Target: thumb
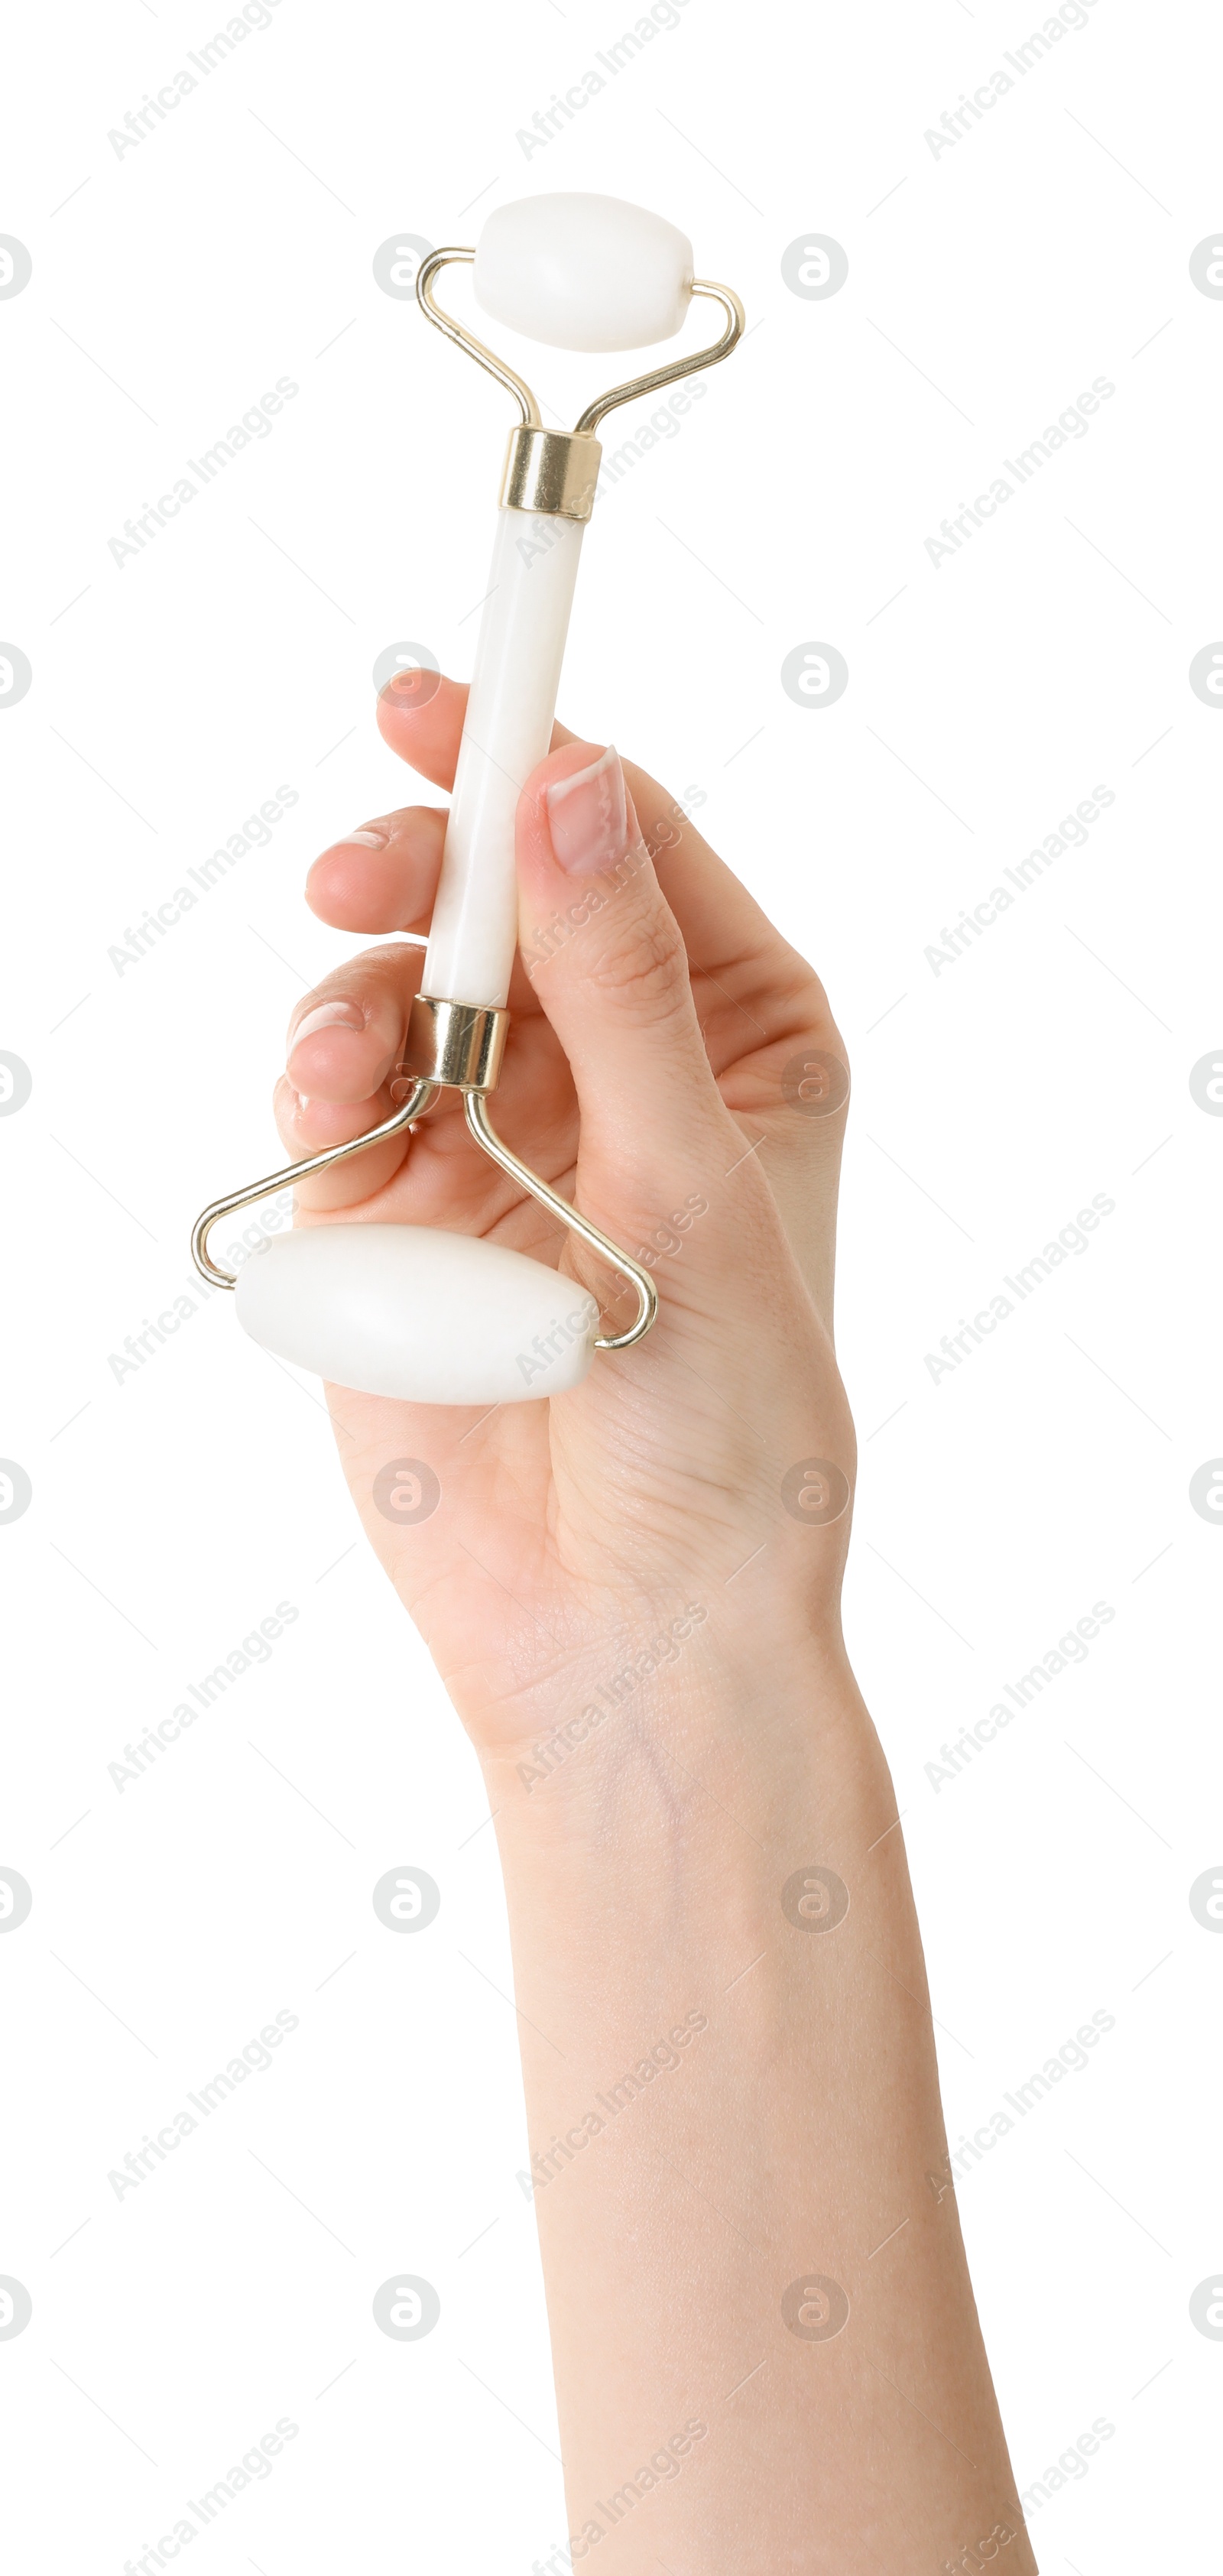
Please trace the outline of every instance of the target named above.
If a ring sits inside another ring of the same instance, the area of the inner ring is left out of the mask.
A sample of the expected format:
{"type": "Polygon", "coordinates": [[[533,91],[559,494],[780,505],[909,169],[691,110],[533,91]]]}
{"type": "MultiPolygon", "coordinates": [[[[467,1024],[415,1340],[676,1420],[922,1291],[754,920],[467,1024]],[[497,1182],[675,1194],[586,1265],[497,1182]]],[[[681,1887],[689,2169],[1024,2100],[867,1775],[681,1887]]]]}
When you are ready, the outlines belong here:
{"type": "Polygon", "coordinates": [[[521,952],[526,973],[570,1063],[581,1109],[584,1147],[623,1148],[627,1138],[648,1151],[665,1135],[671,1146],[727,1117],[712,1075],[694,1006],[683,937],[659,885],[615,748],[574,741],[549,755],[532,773],[518,801],[516,830],[521,952]]]}

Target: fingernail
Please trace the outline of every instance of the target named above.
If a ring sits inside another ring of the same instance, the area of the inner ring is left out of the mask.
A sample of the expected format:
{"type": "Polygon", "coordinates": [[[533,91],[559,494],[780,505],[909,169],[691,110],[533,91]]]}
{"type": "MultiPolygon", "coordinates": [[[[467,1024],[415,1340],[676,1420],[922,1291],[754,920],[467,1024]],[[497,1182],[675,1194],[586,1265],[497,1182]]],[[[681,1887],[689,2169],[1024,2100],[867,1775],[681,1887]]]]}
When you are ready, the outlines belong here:
{"type": "Polygon", "coordinates": [[[365,1026],[364,1015],[359,1006],[352,1001],[335,1001],[317,1007],[306,1014],[294,1029],[290,1042],[290,1054],[303,1039],[325,1028],[341,1027],[360,1032],[365,1026]]]}
{"type": "Polygon", "coordinates": [[[629,838],[629,810],[622,768],[614,746],[610,745],[590,766],[550,785],[545,793],[553,851],[559,866],[576,875],[595,871],[622,856],[629,838]]]}
{"type": "Polygon", "coordinates": [[[386,846],[389,836],[384,830],[374,827],[364,827],[351,832],[345,837],[343,845],[354,843],[371,848],[380,848],[386,846]]]}

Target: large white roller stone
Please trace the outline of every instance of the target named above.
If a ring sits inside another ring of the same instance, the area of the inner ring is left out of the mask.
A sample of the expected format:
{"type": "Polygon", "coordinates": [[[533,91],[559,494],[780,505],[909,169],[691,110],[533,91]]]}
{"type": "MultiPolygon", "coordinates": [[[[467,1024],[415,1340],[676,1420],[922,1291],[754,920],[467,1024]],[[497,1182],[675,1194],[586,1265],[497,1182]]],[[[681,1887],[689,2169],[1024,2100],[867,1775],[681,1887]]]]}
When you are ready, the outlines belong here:
{"type": "Polygon", "coordinates": [[[590,1367],[599,1312],[593,1299],[569,1278],[506,1247],[440,1230],[358,1223],[313,1227],[271,1239],[239,1272],[235,1295],[238,1318],[248,1334],[277,1355],[338,1385],[371,1394],[424,1403],[490,1405],[549,1397],[579,1384],[590,1367]]]}
{"type": "Polygon", "coordinates": [[[518,201],[497,209],[487,220],[478,240],[474,268],[474,291],[481,308],[511,329],[549,345],[590,352],[640,348],[673,337],[682,326],[689,304],[694,275],[691,242],[663,218],[626,202],[596,194],[558,193],[518,201]]]}

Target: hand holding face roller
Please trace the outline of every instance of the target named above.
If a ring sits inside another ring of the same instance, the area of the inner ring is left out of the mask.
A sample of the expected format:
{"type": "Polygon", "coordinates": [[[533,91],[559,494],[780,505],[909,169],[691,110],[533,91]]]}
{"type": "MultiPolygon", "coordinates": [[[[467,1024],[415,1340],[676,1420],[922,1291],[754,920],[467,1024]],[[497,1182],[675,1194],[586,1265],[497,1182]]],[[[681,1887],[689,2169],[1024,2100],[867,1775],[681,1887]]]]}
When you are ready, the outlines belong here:
{"type": "Polygon", "coordinates": [[[509,438],[493,558],[420,993],[412,1008],[403,1063],[409,1093],[394,1115],[364,1135],[310,1157],[210,1205],[194,1227],[193,1257],[210,1283],[236,1289],[238,1318],[255,1339],[294,1363],[372,1395],[467,1405],[528,1400],[517,1356],[540,1334],[550,1338],[549,1394],[580,1383],[597,1350],[626,1350],[650,1329],[658,1304],[652,1278],[500,1143],[485,1104],[497,1081],[510,1018],[505,1006],[516,949],[515,808],[522,783],[548,750],[584,526],[591,514],[601,455],[595,428],[612,408],[726,357],[743,331],[743,308],[730,289],[694,278],[691,244],[665,220],[609,197],[562,194],[511,203],[488,218],[476,249],[441,248],[421,263],[416,296],[428,318],[513,393],[523,418],[509,438]],[[469,1132],[493,1161],[635,1285],[639,1314],[624,1333],[599,1336],[596,1301],[553,1270],[481,1238],[395,1225],[318,1226],[277,1238],[236,1277],[209,1256],[207,1238],[216,1220],[413,1125],[445,1085],[461,1090],[469,1132]],[[443,266],[473,261],[477,303],[510,328],[546,344],[589,351],[645,347],[676,334],[695,295],[719,302],[728,318],[718,342],[612,389],[587,407],[570,433],[545,430],[534,395],[509,367],[436,304],[432,285],[443,266]]]}

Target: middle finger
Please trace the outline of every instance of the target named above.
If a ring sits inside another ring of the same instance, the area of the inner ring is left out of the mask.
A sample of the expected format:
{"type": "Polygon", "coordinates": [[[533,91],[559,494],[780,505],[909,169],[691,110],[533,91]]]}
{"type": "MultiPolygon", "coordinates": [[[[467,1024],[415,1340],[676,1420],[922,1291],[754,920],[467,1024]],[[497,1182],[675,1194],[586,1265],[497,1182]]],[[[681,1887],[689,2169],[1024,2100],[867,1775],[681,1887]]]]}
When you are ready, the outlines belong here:
{"type": "Polygon", "coordinates": [[[305,894],[312,910],[330,925],[350,931],[383,933],[396,930],[426,931],[434,902],[448,817],[446,809],[413,806],[387,814],[365,823],[323,852],[309,869],[305,894]]]}

